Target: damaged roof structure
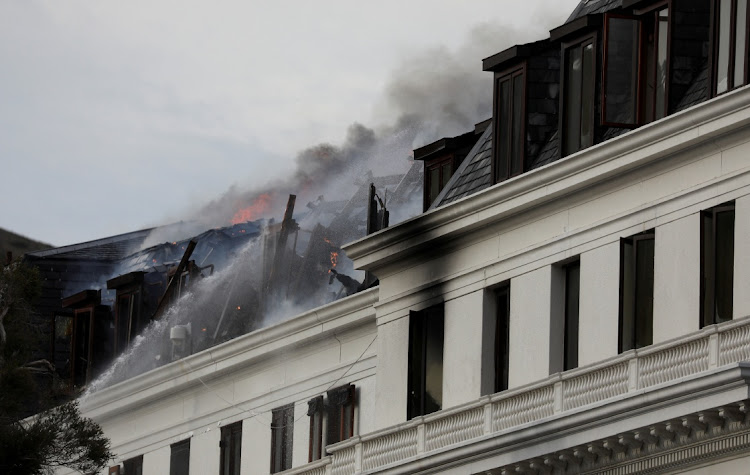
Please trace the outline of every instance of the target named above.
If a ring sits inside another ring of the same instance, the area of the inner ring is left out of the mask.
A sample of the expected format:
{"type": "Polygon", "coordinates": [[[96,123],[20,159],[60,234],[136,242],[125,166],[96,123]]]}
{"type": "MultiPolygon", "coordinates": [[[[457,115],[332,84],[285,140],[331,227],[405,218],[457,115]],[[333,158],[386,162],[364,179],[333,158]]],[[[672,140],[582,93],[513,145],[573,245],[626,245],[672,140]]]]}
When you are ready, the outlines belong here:
{"type": "MultiPolygon", "coordinates": [[[[750,456],[750,374],[750,300],[745,289],[750,281],[750,93],[748,82],[750,10],[744,0],[582,0],[565,23],[537,42],[514,46],[483,60],[483,68],[493,82],[492,118],[461,135],[444,138],[414,150],[423,167],[422,214],[384,228],[389,213],[371,205],[362,222],[363,200],[337,209],[340,216],[358,215],[362,233],[334,243],[368,279],[340,282],[348,294],[193,354],[180,345],[197,328],[169,327],[170,350],[186,357],[85,395],[80,407],[110,435],[117,458],[106,473],[278,473],[291,475],[410,474],[605,474],[745,472],[750,456]]],[[[258,302],[295,282],[263,273],[258,302]]],[[[286,219],[262,229],[278,233],[270,244],[287,249],[294,226],[286,219]]],[[[65,300],[75,310],[100,296],[90,290],[65,300]]],[[[364,203],[385,201],[385,192],[363,188],[364,203]]],[[[211,277],[203,288],[221,295],[221,280],[211,277]]],[[[113,286],[130,285],[141,277],[116,277],[113,286]]],[[[274,263],[276,252],[259,254],[274,263]]],[[[221,308],[207,312],[217,321],[221,308]]],[[[308,268],[296,259],[294,269],[308,268]]]]}
{"type": "Polygon", "coordinates": [[[100,388],[263,327],[297,312],[339,299],[377,283],[355,270],[339,246],[387,225],[387,207],[402,206],[422,194],[420,166],[412,166],[407,174],[379,177],[365,176],[365,181],[349,200],[327,202],[323,196],[295,210],[296,196],[290,195],[283,218],[278,221],[264,219],[242,222],[170,242],[150,243],[165,236],[183,236],[194,227],[188,222],[133,232],[89,242],[25,254],[26,262],[38,268],[42,278],[42,294],[37,310],[39,317],[48,321],[51,355],[42,352],[40,356],[52,362],[62,380],[76,388],[86,387],[109,369],[108,376],[93,386],[100,388]],[[173,347],[155,343],[170,337],[164,333],[178,325],[186,339],[173,347]],[[123,358],[116,371],[111,370],[115,358],[126,353],[138,353],[138,358],[123,358]],[[210,290],[200,288],[202,281],[215,273],[210,290]],[[189,293],[199,295],[177,307],[182,296],[189,293]],[[166,315],[169,326],[154,325],[166,315]],[[377,202],[375,190],[384,196],[377,202]]]}

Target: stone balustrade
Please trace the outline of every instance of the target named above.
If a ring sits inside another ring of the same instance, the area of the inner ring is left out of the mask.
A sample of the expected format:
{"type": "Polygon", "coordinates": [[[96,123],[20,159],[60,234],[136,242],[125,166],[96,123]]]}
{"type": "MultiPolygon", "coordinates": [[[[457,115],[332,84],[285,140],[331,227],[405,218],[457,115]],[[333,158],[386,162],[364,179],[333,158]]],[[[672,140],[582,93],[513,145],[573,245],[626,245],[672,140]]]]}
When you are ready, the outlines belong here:
{"type": "Polygon", "coordinates": [[[552,375],[545,380],[480,398],[473,402],[434,413],[379,431],[354,437],[326,448],[331,455],[325,460],[294,469],[288,472],[302,475],[370,473],[474,440],[513,430],[585,406],[600,404],[606,401],[704,372],[725,365],[750,360],[750,317],[711,326],[683,337],[637,350],[632,350],[595,364],[552,375]]]}

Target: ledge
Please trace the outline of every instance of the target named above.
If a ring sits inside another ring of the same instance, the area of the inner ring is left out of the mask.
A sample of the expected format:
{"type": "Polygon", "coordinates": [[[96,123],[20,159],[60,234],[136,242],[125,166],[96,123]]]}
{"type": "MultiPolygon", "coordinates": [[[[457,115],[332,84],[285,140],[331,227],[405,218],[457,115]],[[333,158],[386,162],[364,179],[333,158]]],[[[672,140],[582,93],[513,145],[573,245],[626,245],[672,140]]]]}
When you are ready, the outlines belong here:
{"type": "Polygon", "coordinates": [[[750,122],[750,88],[746,87],[718,97],[562,159],[401,223],[345,245],[343,249],[354,262],[356,268],[375,272],[416,253],[434,248],[437,243],[469,235],[475,230],[544,204],[553,202],[563,196],[590,187],[595,184],[708,141],[719,136],[745,128],[750,122]]]}
{"type": "Polygon", "coordinates": [[[168,396],[201,384],[198,378],[211,379],[230,373],[240,367],[253,363],[289,349],[291,345],[321,337],[330,332],[376,320],[374,305],[378,298],[378,288],[376,287],[301,314],[286,321],[258,330],[124,381],[81,398],[81,410],[89,417],[99,420],[117,415],[152,400],[168,396]]]}

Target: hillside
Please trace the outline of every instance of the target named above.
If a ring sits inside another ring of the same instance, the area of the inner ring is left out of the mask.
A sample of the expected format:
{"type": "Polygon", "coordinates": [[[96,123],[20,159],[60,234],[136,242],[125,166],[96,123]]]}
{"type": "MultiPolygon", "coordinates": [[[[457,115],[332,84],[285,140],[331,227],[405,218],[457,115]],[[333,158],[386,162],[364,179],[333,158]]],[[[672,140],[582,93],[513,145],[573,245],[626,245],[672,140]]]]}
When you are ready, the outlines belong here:
{"type": "Polygon", "coordinates": [[[52,245],[30,239],[7,230],[0,228],[0,263],[4,265],[8,251],[12,252],[14,258],[22,257],[25,253],[40,250],[52,248],[52,245]]]}

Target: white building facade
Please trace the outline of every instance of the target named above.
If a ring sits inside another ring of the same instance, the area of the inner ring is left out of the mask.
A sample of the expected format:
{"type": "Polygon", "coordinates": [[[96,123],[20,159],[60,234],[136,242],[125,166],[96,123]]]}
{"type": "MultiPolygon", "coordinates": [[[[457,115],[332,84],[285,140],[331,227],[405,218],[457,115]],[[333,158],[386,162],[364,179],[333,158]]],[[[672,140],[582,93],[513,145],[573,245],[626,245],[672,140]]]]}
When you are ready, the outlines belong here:
{"type": "Polygon", "coordinates": [[[107,473],[186,473],[267,474],[451,473],[456,474],[548,473],[746,473],[750,455],[750,165],[750,88],[738,88],[528,171],[345,246],[356,266],[378,276],[379,286],[241,337],[93,394],[82,402],[83,413],[100,423],[119,457],[107,473]]]}

